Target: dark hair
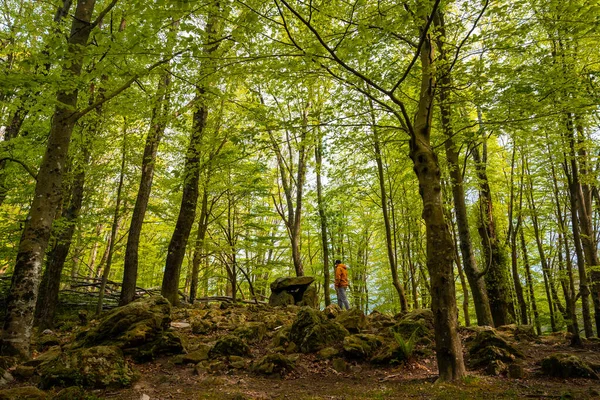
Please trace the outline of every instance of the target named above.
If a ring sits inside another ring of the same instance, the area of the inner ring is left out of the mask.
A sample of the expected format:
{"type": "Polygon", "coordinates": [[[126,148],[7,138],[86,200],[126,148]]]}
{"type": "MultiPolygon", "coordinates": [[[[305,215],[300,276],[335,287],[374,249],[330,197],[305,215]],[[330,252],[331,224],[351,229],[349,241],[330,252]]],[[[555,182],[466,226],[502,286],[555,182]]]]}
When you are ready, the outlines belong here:
{"type": "Polygon", "coordinates": [[[339,260],[335,260],[335,264],[338,265],[336,264],[341,264],[341,261],[339,260]]]}

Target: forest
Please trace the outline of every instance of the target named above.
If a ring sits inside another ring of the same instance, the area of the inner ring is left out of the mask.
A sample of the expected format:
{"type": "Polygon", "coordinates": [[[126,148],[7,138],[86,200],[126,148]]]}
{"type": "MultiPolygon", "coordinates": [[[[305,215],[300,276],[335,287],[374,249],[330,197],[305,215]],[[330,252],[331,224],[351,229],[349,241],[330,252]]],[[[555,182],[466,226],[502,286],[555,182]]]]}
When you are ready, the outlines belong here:
{"type": "Polygon", "coordinates": [[[163,295],[175,314],[186,308],[214,303],[266,307],[275,279],[283,277],[313,277],[317,309],[335,309],[334,260],[348,265],[350,306],[364,316],[409,314],[430,309],[435,371],[439,382],[462,381],[466,375],[462,328],[515,326],[530,327],[532,336],[562,338],[566,349],[594,345],[600,332],[600,262],[598,252],[600,221],[600,5],[597,1],[559,0],[370,0],[0,0],[0,280],[3,324],[0,354],[30,360],[40,332],[59,328],[64,313],[94,318],[146,295],[163,295]]]}

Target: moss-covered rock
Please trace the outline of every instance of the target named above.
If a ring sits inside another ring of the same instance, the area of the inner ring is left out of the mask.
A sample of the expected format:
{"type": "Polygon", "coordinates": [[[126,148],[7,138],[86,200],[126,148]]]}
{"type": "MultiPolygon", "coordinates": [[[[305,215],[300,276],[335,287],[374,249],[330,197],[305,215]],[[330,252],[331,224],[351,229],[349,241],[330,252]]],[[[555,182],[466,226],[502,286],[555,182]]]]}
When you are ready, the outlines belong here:
{"type": "Polygon", "coordinates": [[[45,400],[49,398],[47,394],[41,390],[35,387],[28,386],[26,387],[22,387],[0,390],[0,400],[45,400]]]}
{"type": "Polygon", "coordinates": [[[362,360],[370,358],[383,343],[383,339],[375,335],[369,334],[357,334],[344,337],[343,348],[346,355],[350,357],[360,359],[362,360]]]}
{"type": "Polygon", "coordinates": [[[295,300],[293,295],[287,292],[284,291],[276,293],[272,293],[269,299],[269,305],[274,306],[272,307],[282,306],[293,305],[295,304],[295,300]]]}
{"type": "Polygon", "coordinates": [[[333,347],[327,347],[325,348],[320,350],[317,354],[318,358],[323,359],[330,359],[334,357],[339,355],[340,351],[333,347]]]}
{"type": "Polygon", "coordinates": [[[209,351],[209,358],[214,358],[222,356],[250,356],[251,354],[250,348],[246,342],[238,336],[232,335],[225,335],[227,336],[220,337],[215,344],[209,351]]]}
{"type": "Polygon", "coordinates": [[[45,329],[42,333],[37,339],[37,345],[40,350],[53,346],[60,345],[60,340],[58,336],[50,329],[45,329]]]}
{"type": "Polygon", "coordinates": [[[40,354],[34,359],[32,359],[27,361],[22,365],[36,367],[46,362],[51,361],[59,357],[62,352],[61,346],[53,346],[46,351],[40,354]]]}
{"type": "Polygon", "coordinates": [[[382,332],[386,328],[388,328],[396,324],[397,321],[394,319],[392,315],[386,314],[380,312],[375,310],[368,317],[371,326],[377,330],[382,332]]]}
{"type": "Polygon", "coordinates": [[[333,344],[342,342],[343,338],[349,334],[347,330],[337,322],[333,322],[329,320],[320,312],[308,307],[303,307],[298,313],[290,331],[289,339],[296,344],[301,352],[306,353],[314,352],[333,344]]]}
{"type": "Polygon", "coordinates": [[[61,354],[58,358],[40,365],[39,370],[41,377],[41,384],[43,388],[55,386],[82,386],[95,388],[118,387],[127,387],[135,380],[136,376],[134,372],[125,361],[122,351],[117,346],[96,346],[96,347],[71,350],[61,354]]]}
{"type": "Polygon", "coordinates": [[[169,327],[171,307],[169,302],[162,296],[151,296],[139,299],[125,306],[116,308],[103,317],[96,327],[79,335],[75,343],[75,347],[90,347],[102,345],[109,345],[116,346],[124,350],[138,347],[160,338],[165,330],[169,327]]]}
{"type": "Polygon", "coordinates": [[[274,347],[286,347],[289,343],[289,336],[291,329],[291,325],[287,325],[277,331],[274,335],[271,342],[271,346],[274,347]]]}
{"type": "Polygon", "coordinates": [[[18,365],[14,370],[12,374],[14,377],[20,380],[27,380],[33,376],[35,372],[36,368],[32,366],[18,365]]]}
{"type": "Polygon", "coordinates": [[[336,304],[330,304],[322,311],[325,316],[329,319],[335,319],[342,311],[340,307],[336,304]]]}
{"type": "Polygon", "coordinates": [[[0,368],[0,386],[3,386],[10,382],[14,381],[14,378],[10,372],[6,369],[2,368],[0,368]]]}
{"type": "Polygon", "coordinates": [[[215,328],[214,324],[209,320],[204,318],[193,318],[190,323],[191,325],[192,333],[197,334],[203,334],[201,335],[207,334],[213,331],[215,328]]]}
{"type": "Polygon", "coordinates": [[[182,363],[191,363],[196,364],[202,361],[209,359],[209,353],[212,347],[207,344],[201,344],[196,350],[187,354],[182,356],[182,363]]]}
{"type": "Polygon", "coordinates": [[[339,313],[335,320],[339,323],[351,333],[358,333],[367,328],[368,324],[367,318],[363,312],[359,309],[354,308],[349,310],[339,313]]]}
{"type": "Polygon", "coordinates": [[[312,286],[309,286],[304,292],[300,301],[296,303],[299,306],[308,306],[314,308],[318,308],[319,304],[318,296],[316,287],[312,286]]]}
{"type": "Polygon", "coordinates": [[[139,347],[126,349],[125,353],[132,356],[132,358],[138,362],[142,362],[152,360],[162,355],[174,355],[187,353],[187,343],[185,337],[176,332],[169,331],[162,334],[162,335],[153,341],[139,347]]]}
{"type": "Polygon", "coordinates": [[[599,379],[599,376],[592,369],[589,365],[578,357],[570,354],[557,353],[543,359],[541,362],[542,371],[548,375],[551,376],[563,378],[580,378],[599,379]]]}
{"type": "Polygon", "coordinates": [[[535,331],[534,326],[530,325],[519,325],[515,330],[514,334],[514,338],[518,341],[531,342],[535,342],[539,341],[539,338],[535,331]]]}
{"type": "Polygon", "coordinates": [[[279,374],[282,375],[294,369],[295,365],[290,359],[283,355],[275,353],[276,354],[269,354],[263,357],[255,363],[252,367],[252,371],[256,373],[267,375],[279,374]]]}
{"type": "Polygon", "coordinates": [[[347,372],[349,368],[347,363],[346,362],[343,358],[334,358],[332,361],[332,365],[333,369],[340,373],[347,372]]]}
{"type": "Polygon", "coordinates": [[[53,398],[53,400],[87,400],[91,398],[95,398],[86,393],[86,389],[76,386],[72,386],[63,389],[56,394],[53,398]]]}
{"type": "Polygon", "coordinates": [[[233,334],[234,334],[245,340],[249,343],[254,343],[262,341],[266,333],[266,325],[261,322],[249,322],[234,330],[233,334]]]}
{"type": "Polygon", "coordinates": [[[373,364],[386,365],[391,364],[398,361],[399,345],[395,342],[386,342],[376,350],[370,360],[373,364]]]}
{"type": "Polygon", "coordinates": [[[523,358],[523,354],[517,349],[503,338],[498,335],[495,331],[491,329],[481,330],[473,341],[469,350],[469,365],[473,368],[477,368],[484,367],[495,361],[500,361],[504,363],[511,363],[517,358],[523,358]]]}

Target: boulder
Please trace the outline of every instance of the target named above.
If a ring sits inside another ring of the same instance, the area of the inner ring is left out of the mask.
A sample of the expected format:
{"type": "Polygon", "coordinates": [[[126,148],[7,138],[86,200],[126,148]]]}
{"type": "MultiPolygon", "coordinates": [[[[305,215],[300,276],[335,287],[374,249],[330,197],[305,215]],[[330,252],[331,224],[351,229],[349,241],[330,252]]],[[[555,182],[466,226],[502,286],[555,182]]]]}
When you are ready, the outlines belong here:
{"type": "Polygon", "coordinates": [[[344,359],[342,358],[334,358],[332,361],[332,366],[334,370],[341,373],[346,372],[349,370],[348,365],[344,359]]]}
{"type": "Polygon", "coordinates": [[[249,343],[254,343],[262,341],[266,333],[266,325],[261,322],[249,322],[233,330],[233,334],[238,336],[243,339],[244,339],[249,343]]]}
{"type": "Polygon", "coordinates": [[[274,307],[281,306],[294,305],[295,303],[294,296],[286,291],[284,291],[277,293],[273,292],[269,298],[269,305],[273,306],[274,307]]]}
{"type": "Polygon", "coordinates": [[[525,378],[525,371],[522,365],[518,363],[513,363],[508,366],[508,377],[514,379],[521,379],[525,378]]]}
{"type": "Polygon", "coordinates": [[[167,354],[179,354],[185,352],[185,343],[180,335],[169,331],[171,319],[171,305],[163,296],[149,296],[137,300],[122,307],[115,308],[102,318],[96,327],[79,334],[72,348],[81,348],[99,346],[118,346],[125,354],[130,355],[137,361],[151,360],[160,355],[167,354]]]}
{"type": "Polygon", "coordinates": [[[44,363],[55,359],[59,357],[62,352],[61,346],[54,346],[46,351],[38,355],[37,358],[26,361],[23,365],[26,366],[38,367],[40,365],[44,363]]]}
{"type": "Polygon", "coordinates": [[[215,328],[214,324],[208,320],[204,318],[196,318],[192,319],[190,324],[191,324],[192,333],[197,334],[207,334],[213,331],[215,328]]]}
{"type": "Polygon", "coordinates": [[[244,340],[237,336],[233,335],[225,335],[227,336],[220,337],[215,344],[209,351],[209,358],[216,358],[222,356],[250,356],[251,352],[249,346],[244,340]]]}
{"type": "Polygon", "coordinates": [[[330,319],[335,319],[342,311],[340,307],[336,304],[330,304],[322,311],[327,318],[330,319]]]}
{"type": "Polygon", "coordinates": [[[0,369],[0,386],[3,386],[13,381],[14,381],[14,377],[12,375],[7,369],[1,368],[0,369]]]}
{"type": "Polygon", "coordinates": [[[562,353],[557,353],[543,359],[541,362],[542,371],[550,376],[564,378],[580,378],[599,379],[599,376],[592,369],[589,365],[578,357],[574,355],[562,353]]]}
{"type": "Polygon", "coordinates": [[[484,367],[495,361],[500,361],[504,363],[512,363],[517,358],[523,358],[523,354],[517,349],[497,334],[493,329],[481,330],[473,341],[469,350],[469,363],[472,368],[477,368],[484,367]]]}
{"type": "Polygon", "coordinates": [[[344,351],[349,357],[363,360],[371,358],[374,353],[383,343],[383,339],[375,335],[369,334],[357,334],[344,337],[343,346],[344,351]]]}
{"type": "Polygon", "coordinates": [[[38,348],[41,350],[45,348],[51,347],[53,346],[60,345],[60,340],[56,334],[51,330],[47,329],[42,332],[42,333],[37,340],[38,348]]]}
{"type": "Polygon", "coordinates": [[[502,374],[508,370],[507,366],[503,361],[499,360],[495,359],[497,360],[493,360],[486,366],[485,371],[487,375],[492,376],[498,376],[502,374]]]}
{"type": "Polygon", "coordinates": [[[530,325],[520,325],[515,329],[514,334],[514,338],[518,341],[539,341],[539,338],[535,331],[534,326],[530,325]]]}
{"type": "Polygon", "coordinates": [[[335,320],[347,329],[350,333],[358,333],[367,328],[368,322],[366,316],[361,310],[354,308],[349,310],[339,313],[335,320]]]}
{"type": "Polygon", "coordinates": [[[71,350],[61,354],[58,358],[40,365],[39,370],[41,377],[41,387],[46,388],[56,386],[81,386],[95,388],[116,388],[129,386],[135,380],[136,376],[134,372],[125,361],[122,350],[115,346],[97,346],[95,347],[71,350]]]}
{"type": "Polygon", "coordinates": [[[390,327],[396,324],[396,320],[392,316],[388,314],[384,314],[380,312],[375,310],[370,314],[368,318],[371,324],[375,329],[380,330],[390,327]]]}
{"type": "Polygon", "coordinates": [[[151,296],[139,299],[122,307],[115,308],[102,318],[96,327],[79,335],[75,343],[75,347],[89,347],[103,345],[114,345],[124,350],[137,347],[160,338],[171,322],[170,316],[171,308],[170,303],[162,296],[151,296]]]}
{"type": "Polygon", "coordinates": [[[283,347],[288,345],[289,341],[289,336],[291,329],[291,325],[287,325],[277,331],[274,335],[272,339],[271,346],[274,347],[283,347]]]}
{"type": "Polygon", "coordinates": [[[283,375],[288,372],[292,371],[294,368],[294,363],[288,358],[280,354],[274,353],[276,354],[269,354],[265,356],[259,360],[253,365],[252,370],[253,372],[261,374],[268,375],[278,374],[283,375]]]}
{"type": "Polygon", "coordinates": [[[27,380],[32,377],[35,373],[36,368],[32,366],[18,365],[15,369],[12,374],[15,378],[22,380],[27,380]]]}
{"type": "Polygon", "coordinates": [[[310,286],[314,281],[314,277],[301,276],[303,277],[281,277],[272,282],[270,286],[272,292],[269,301],[269,305],[274,306],[281,306],[294,305],[316,307],[318,306],[318,299],[316,289],[310,286]]]}
{"type": "Polygon", "coordinates": [[[314,278],[309,276],[301,276],[299,277],[284,277],[278,278],[270,284],[270,288],[272,292],[280,292],[284,290],[291,291],[295,289],[299,289],[307,287],[314,282],[314,278]]]}
{"type": "Polygon", "coordinates": [[[308,307],[303,307],[298,313],[290,331],[289,339],[297,345],[299,350],[304,353],[311,353],[334,344],[342,342],[345,336],[349,334],[347,330],[337,322],[333,322],[329,320],[320,312],[308,307]]]}
{"type": "Polygon", "coordinates": [[[76,386],[72,386],[63,389],[56,394],[53,398],[53,400],[86,400],[90,399],[89,394],[83,388],[76,386]]]}
{"type": "Polygon", "coordinates": [[[404,340],[408,340],[414,334],[416,337],[416,343],[425,344],[430,344],[434,337],[433,332],[434,332],[433,323],[433,315],[431,311],[427,309],[421,309],[417,310],[414,310],[406,314],[401,315],[398,322],[390,328],[391,332],[400,334],[404,340]]]}
{"type": "Polygon", "coordinates": [[[46,393],[39,389],[35,387],[29,386],[24,387],[20,387],[2,390],[0,390],[0,400],[44,400],[49,398],[46,393]]]}
{"type": "Polygon", "coordinates": [[[201,344],[198,349],[194,351],[182,356],[182,363],[191,363],[196,364],[202,361],[209,359],[209,353],[212,347],[212,346],[205,344],[201,344]]]}
{"type": "Polygon", "coordinates": [[[317,354],[318,358],[321,359],[330,359],[334,357],[339,355],[340,352],[335,348],[333,347],[327,347],[325,348],[320,350],[317,354]]]}

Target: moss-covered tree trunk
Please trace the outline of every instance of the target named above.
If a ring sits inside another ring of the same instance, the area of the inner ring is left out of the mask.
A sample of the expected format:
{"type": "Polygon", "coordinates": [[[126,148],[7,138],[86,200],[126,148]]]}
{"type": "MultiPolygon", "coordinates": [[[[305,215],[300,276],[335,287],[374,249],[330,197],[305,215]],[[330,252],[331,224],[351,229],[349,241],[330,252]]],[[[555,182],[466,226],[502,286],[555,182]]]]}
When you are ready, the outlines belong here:
{"type": "MultiPolygon", "coordinates": [[[[6,355],[14,355],[25,358],[29,357],[30,344],[35,306],[39,288],[41,268],[50,235],[51,228],[62,194],[63,169],[66,163],[71,136],[78,115],[73,110],[77,107],[78,90],[70,88],[58,91],[46,150],[39,169],[34,196],[21,238],[11,286],[9,293],[2,337],[1,354],[6,355]]],[[[85,52],[92,27],[91,20],[96,0],[78,0],[70,35],[68,40],[69,50],[66,56],[64,74],[66,79],[75,80],[81,73],[85,52]]]]}

